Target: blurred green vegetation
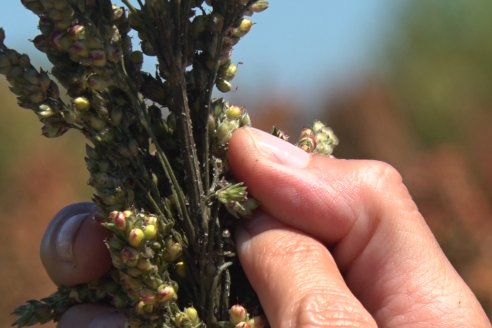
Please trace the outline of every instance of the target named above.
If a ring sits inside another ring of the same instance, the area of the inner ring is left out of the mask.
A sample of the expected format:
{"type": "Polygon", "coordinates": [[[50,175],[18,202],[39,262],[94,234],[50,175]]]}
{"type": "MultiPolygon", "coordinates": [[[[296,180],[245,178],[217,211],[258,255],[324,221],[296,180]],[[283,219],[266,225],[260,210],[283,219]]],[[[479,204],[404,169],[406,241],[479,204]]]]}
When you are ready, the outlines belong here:
{"type": "MultiPolygon", "coordinates": [[[[2,103],[0,114],[0,197],[2,200],[2,193],[7,192],[8,186],[4,185],[8,182],[8,175],[13,168],[24,164],[19,162],[20,159],[26,160],[30,152],[33,153],[40,148],[49,148],[48,152],[57,152],[61,151],[67,155],[57,159],[59,162],[79,168],[85,167],[84,162],[84,148],[85,142],[83,137],[74,132],[70,132],[62,138],[52,139],[48,139],[41,136],[41,125],[33,113],[17,106],[16,99],[14,95],[8,90],[8,84],[3,77],[0,80],[0,96],[2,103]]],[[[83,171],[74,172],[74,180],[81,182],[83,181],[77,189],[80,194],[86,197],[90,196],[90,189],[84,186],[88,175],[83,171]]],[[[31,158],[33,164],[37,158],[31,158]]]]}
{"type": "Polygon", "coordinates": [[[384,57],[384,63],[388,83],[394,92],[399,106],[408,116],[421,142],[428,146],[444,142],[466,142],[466,131],[464,125],[481,115],[483,111],[491,112],[492,98],[492,45],[490,38],[492,27],[492,2],[487,0],[460,0],[452,1],[440,0],[438,1],[408,1],[407,10],[402,11],[401,28],[395,30],[384,57]]]}
{"type": "Polygon", "coordinates": [[[0,293],[10,296],[0,298],[0,327],[8,327],[14,320],[10,314],[15,307],[23,303],[28,299],[45,297],[53,291],[54,287],[42,268],[38,253],[40,240],[50,218],[62,207],[68,203],[90,199],[90,191],[86,184],[87,176],[84,160],[84,143],[81,137],[71,132],[66,137],[52,140],[41,137],[40,124],[34,114],[17,106],[15,98],[9,91],[3,78],[0,82],[0,97],[2,104],[0,111],[0,208],[2,212],[0,219],[0,239],[2,243],[0,250],[0,293]]]}

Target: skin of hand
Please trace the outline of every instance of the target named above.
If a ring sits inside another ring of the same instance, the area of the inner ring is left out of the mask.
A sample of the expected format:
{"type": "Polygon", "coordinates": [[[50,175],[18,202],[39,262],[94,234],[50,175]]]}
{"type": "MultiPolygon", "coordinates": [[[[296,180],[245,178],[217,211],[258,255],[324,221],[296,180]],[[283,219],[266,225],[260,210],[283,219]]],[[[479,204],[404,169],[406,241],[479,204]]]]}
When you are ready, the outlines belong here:
{"type": "MultiPolygon", "coordinates": [[[[288,143],[253,128],[242,128],[235,132],[229,144],[228,160],[236,178],[245,182],[251,195],[261,203],[261,209],[252,219],[244,219],[236,234],[239,258],[250,281],[257,292],[271,327],[301,327],[492,327],[476,298],[448,261],[422,217],[397,172],[387,164],[375,161],[342,160],[319,155],[311,155],[288,143]]],[[[98,255],[104,252],[102,240],[107,236],[94,221],[95,209],[89,202],[74,205],[53,220],[42,243],[41,256],[51,278],[59,285],[71,285],[90,280],[105,273],[110,265],[110,257],[98,255]],[[86,219],[71,219],[77,215],[86,219]]],[[[124,316],[111,308],[92,305],[80,305],[71,308],[60,320],[58,327],[124,327],[124,316]]]]}

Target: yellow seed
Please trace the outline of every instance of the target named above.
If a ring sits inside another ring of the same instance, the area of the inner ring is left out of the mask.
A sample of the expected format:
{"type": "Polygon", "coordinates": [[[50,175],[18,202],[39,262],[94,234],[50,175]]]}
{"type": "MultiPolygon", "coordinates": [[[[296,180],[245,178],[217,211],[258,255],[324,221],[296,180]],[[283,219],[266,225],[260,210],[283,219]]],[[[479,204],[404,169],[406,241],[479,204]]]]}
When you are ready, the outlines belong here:
{"type": "Polygon", "coordinates": [[[135,228],[131,230],[128,237],[128,241],[133,247],[137,247],[140,246],[144,238],[144,233],[141,229],[137,228],[135,228]]]}
{"type": "Polygon", "coordinates": [[[189,326],[189,319],[185,313],[181,312],[180,312],[178,313],[177,313],[174,320],[177,327],[184,327],[189,326]]]}
{"type": "Polygon", "coordinates": [[[230,82],[223,79],[217,79],[216,84],[218,90],[224,93],[230,92],[232,88],[232,84],[230,82]]]}
{"type": "Polygon", "coordinates": [[[141,270],[147,272],[153,269],[154,267],[151,262],[147,259],[143,258],[140,258],[138,261],[137,267],[141,270]]]}
{"type": "Polygon", "coordinates": [[[243,19],[238,27],[234,29],[233,34],[234,37],[238,37],[238,38],[243,36],[249,32],[253,24],[253,23],[251,20],[247,19],[243,19]]]}
{"type": "Polygon", "coordinates": [[[241,322],[246,321],[247,319],[248,314],[246,310],[243,305],[238,304],[234,304],[229,310],[230,322],[233,324],[237,324],[241,322]]]}
{"type": "Polygon", "coordinates": [[[250,6],[250,8],[253,12],[258,13],[267,9],[269,5],[268,1],[264,0],[258,0],[250,6]]]}
{"type": "Polygon", "coordinates": [[[184,309],[184,313],[186,314],[188,318],[192,323],[192,324],[197,325],[199,322],[198,311],[193,307],[188,307],[184,309]]]}
{"type": "Polygon", "coordinates": [[[136,304],[135,309],[136,313],[139,314],[144,315],[142,314],[147,314],[151,313],[153,309],[153,305],[149,304],[145,304],[145,302],[144,301],[140,301],[136,304]]]}
{"type": "Polygon", "coordinates": [[[87,111],[90,109],[91,105],[89,99],[88,99],[85,97],[78,97],[73,100],[73,104],[76,110],[83,112],[87,111]]]}
{"type": "Polygon", "coordinates": [[[157,217],[150,215],[152,216],[147,216],[145,219],[145,223],[151,225],[155,225],[157,222],[157,217]]]}
{"type": "Polygon", "coordinates": [[[155,238],[157,234],[157,229],[156,225],[150,224],[144,228],[144,233],[145,239],[149,239],[148,240],[155,238]]]}
{"type": "Polygon", "coordinates": [[[157,292],[156,296],[158,301],[161,302],[167,302],[175,298],[176,294],[176,293],[173,287],[168,285],[160,285],[157,290],[157,292]]]}
{"type": "Polygon", "coordinates": [[[226,109],[226,114],[227,118],[232,119],[239,119],[241,118],[243,114],[243,110],[242,108],[238,106],[233,105],[226,109]]]}
{"type": "Polygon", "coordinates": [[[166,249],[164,251],[163,257],[165,261],[169,263],[173,263],[175,261],[181,256],[182,252],[182,247],[180,243],[176,242],[177,243],[169,243],[166,245],[166,249]]]}
{"type": "Polygon", "coordinates": [[[253,24],[253,22],[251,20],[247,19],[243,19],[240,24],[239,29],[241,32],[246,33],[250,30],[253,24]]]}
{"type": "Polygon", "coordinates": [[[230,64],[224,74],[224,78],[229,81],[233,79],[235,76],[237,72],[238,66],[234,64],[230,64]]]}

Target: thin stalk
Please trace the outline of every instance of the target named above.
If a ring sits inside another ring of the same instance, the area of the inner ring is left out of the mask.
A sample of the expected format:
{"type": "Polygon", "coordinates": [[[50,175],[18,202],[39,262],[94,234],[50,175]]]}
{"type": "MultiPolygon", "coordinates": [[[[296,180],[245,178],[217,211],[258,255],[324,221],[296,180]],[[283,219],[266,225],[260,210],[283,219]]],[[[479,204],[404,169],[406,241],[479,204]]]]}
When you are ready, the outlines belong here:
{"type": "Polygon", "coordinates": [[[166,216],[159,205],[150,192],[149,192],[147,187],[143,184],[140,181],[136,175],[131,173],[131,171],[129,171],[129,173],[134,179],[137,184],[145,195],[148,200],[152,205],[157,213],[167,219],[170,217],[166,216]]]}
{"type": "MultiPolygon", "coordinates": [[[[159,161],[165,170],[167,178],[171,180],[172,185],[173,193],[179,205],[178,208],[183,218],[187,232],[187,234],[191,240],[193,245],[195,245],[196,239],[196,235],[195,230],[186,205],[186,197],[181,189],[177,180],[174,174],[168,176],[168,169],[172,172],[172,168],[168,160],[163,151],[158,144],[155,144],[159,161]],[[176,185],[178,188],[173,187],[176,185]]],[[[154,141],[157,142],[157,140],[154,141]]]]}
{"type": "MultiPolygon", "coordinates": [[[[219,281],[221,279],[222,273],[228,269],[233,263],[231,262],[227,262],[223,264],[217,269],[217,272],[213,280],[211,288],[211,291],[216,291],[218,287],[219,281]]],[[[207,317],[208,323],[210,323],[215,322],[214,315],[214,310],[215,302],[209,302],[208,307],[208,319],[207,317]]]]}
{"type": "MultiPolygon", "coordinates": [[[[129,2],[131,1],[125,0],[121,0],[124,5],[130,10],[128,11],[134,12],[138,10],[129,2]]],[[[144,5],[139,1],[139,5],[142,6],[144,5]]]]}
{"type": "MultiPolygon", "coordinates": [[[[137,109],[139,116],[153,143],[156,148],[156,152],[160,163],[171,186],[172,191],[178,203],[178,208],[182,218],[183,218],[189,239],[193,240],[192,245],[195,246],[195,232],[186,204],[186,197],[174,173],[174,171],[165,153],[160,146],[157,138],[151,127],[151,121],[144,104],[139,100],[134,99],[133,95],[138,93],[135,86],[132,84],[128,83],[131,92],[126,92],[130,99],[133,107],[137,109]]],[[[118,76],[121,80],[123,78],[127,81],[131,81],[123,67],[122,71],[118,71],[118,76]],[[120,77],[121,73],[123,73],[124,77],[120,77]]]]}
{"type": "Polygon", "coordinates": [[[231,276],[229,270],[224,271],[224,288],[222,296],[222,302],[221,304],[223,312],[222,315],[223,317],[227,317],[227,312],[230,307],[230,296],[231,276]]]}
{"type": "Polygon", "coordinates": [[[204,201],[204,193],[197,153],[194,137],[189,107],[184,78],[177,75],[175,81],[176,85],[171,87],[174,89],[174,107],[180,111],[176,111],[177,121],[179,127],[180,135],[184,147],[182,151],[186,176],[187,184],[190,197],[191,207],[192,213],[197,220],[202,215],[201,227],[206,234],[208,230],[208,219],[201,212],[204,201]]]}
{"type": "Polygon", "coordinates": [[[182,155],[185,173],[185,178],[190,199],[192,216],[197,220],[201,217],[201,226],[205,234],[208,230],[208,219],[203,210],[203,203],[204,193],[198,156],[194,137],[186,84],[185,77],[185,71],[187,64],[187,30],[189,23],[188,19],[189,9],[189,1],[184,1],[182,9],[182,0],[176,0],[174,3],[174,33],[169,35],[169,39],[166,45],[167,54],[170,54],[173,59],[173,65],[167,65],[168,81],[170,84],[173,96],[173,101],[170,109],[175,113],[179,130],[180,138],[183,144],[182,155]]]}

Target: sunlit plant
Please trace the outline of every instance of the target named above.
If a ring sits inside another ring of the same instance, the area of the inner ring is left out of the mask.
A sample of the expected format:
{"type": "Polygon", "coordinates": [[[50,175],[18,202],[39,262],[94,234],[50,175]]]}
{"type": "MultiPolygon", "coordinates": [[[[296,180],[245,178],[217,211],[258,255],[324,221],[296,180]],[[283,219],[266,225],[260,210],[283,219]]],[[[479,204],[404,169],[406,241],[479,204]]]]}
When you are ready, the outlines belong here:
{"type": "MultiPolygon", "coordinates": [[[[8,48],[4,43],[5,33],[0,31],[0,73],[5,75],[20,106],[34,112],[43,124],[42,133],[48,137],[58,137],[70,129],[79,131],[87,138],[86,161],[94,193],[93,198],[104,226],[113,233],[106,243],[112,258],[113,268],[106,276],[89,284],[61,287],[48,298],[29,301],[14,311],[18,318],[14,325],[21,327],[56,320],[72,305],[83,303],[107,303],[126,313],[129,327],[262,327],[266,325],[260,306],[237,261],[232,233],[238,220],[251,214],[258,204],[248,196],[246,187],[231,176],[226,159],[227,144],[234,130],[250,124],[250,118],[244,108],[212,96],[214,86],[222,93],[230,92],[237,67],[230,57],[233,47],[252,27],[253,23],[248,17],[267,8],[267,0],[151,0],[123,1],[124,7],[114,5],[108,0],[22,0],[22,4],[39,17],[39,34],[33,40],[35,47],[46,55],[52,65],[50,71],[35,68],[27,55],[8,48]],[[147,57],[154,57],[157,62],[155,73],[142,71],[142,64],[147,57]]],[[[318,121],[313,126],[302,131],[297,145],[306,151],[330,154],[337,141],[331,130],[318,121]]],[[[275,135],[286,138],[279,130],[273,129],[275,135]]]]}

